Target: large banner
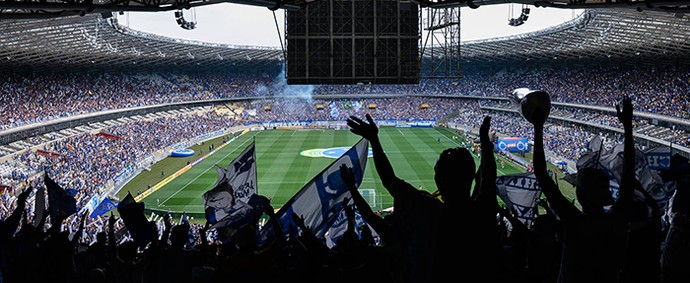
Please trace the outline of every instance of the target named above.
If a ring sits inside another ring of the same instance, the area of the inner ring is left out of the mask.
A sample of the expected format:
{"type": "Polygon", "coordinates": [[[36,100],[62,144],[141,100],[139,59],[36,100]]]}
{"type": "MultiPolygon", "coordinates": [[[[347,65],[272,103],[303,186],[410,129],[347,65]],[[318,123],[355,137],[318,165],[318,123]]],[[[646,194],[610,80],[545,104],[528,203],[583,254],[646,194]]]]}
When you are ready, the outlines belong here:
{"type": "Polygon", "coordinates": [[[496,149],[503,151],[514,152],[519,152],[523,151],[525,152],[529,152],[530,148],[527,138],[507,137],[499,138],[496,143],[496,149]]]}
{"type": "Polygon", "coordinates": [[[287,234],[294,230],[296,226],[292,219],[292,212],[304,218],[304,223],[319,238],[323,237],[327,231],[331,228],[343,211],[343,199],[350,196],[349,192],[340,175],[340,166],[344,164],[352,169],[355,176],[355,183],[357,187],[361,184],[366,166],[368,151],[368,141],[362,138],[358,143],[351,148],[308,183],[279,210],[276,214],[282,224],[283,232],[287,234]]]}

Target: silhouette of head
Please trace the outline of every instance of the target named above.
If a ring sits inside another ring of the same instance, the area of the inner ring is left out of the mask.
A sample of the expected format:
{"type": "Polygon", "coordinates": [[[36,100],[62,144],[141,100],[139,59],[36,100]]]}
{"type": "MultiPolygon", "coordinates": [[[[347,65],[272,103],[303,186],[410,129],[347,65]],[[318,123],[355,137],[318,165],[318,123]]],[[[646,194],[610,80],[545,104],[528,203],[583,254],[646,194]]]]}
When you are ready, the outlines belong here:
{"type": "Polygon", "coordinates": [[[576,195],[585,213],[590,212],[601,211],[603,206],[612,205],[614,201],[609,188],[609,178],[607,174],[601,170],[593,168],[584,168],[579,170],[578,169],[576,184],[576,195]]]}
{"type": "Polygon", "coordinates": [[[92,268],[88,273],[88,281],[91,282],[102,282],[106,281],[106,274],[104,270],[100,268],[92,268]]]}
{"type": "Polygon", "coordinates": [[[257,244],[256,227],[254,224],[249,224],[244,226],[239,229],[232,235],[230,239],[241,252],[245,253],[249,252],[253,252],[256,248],[257,244]]]}
{"type": "Polygon", "coordinates": [[[188,239],[189,229],[190,231],[190,226],[186,224],[180,224],[182,225],[177,225],[172,228],[170,239],[171,241],[171,245],[176,248],[180,248],[184,246],[188,239]]]}
{"type": "Polygon", "coordinates": [[[472,182],[475,176],[475,163],[471,154],[466,148],[450,148],[443,151],[440,155],[435,166],[435,181],[438,189],[445,201],[448,201],[449,199],[468,198],[472,182]],[[461,188],[466,190],[459,190],[456,188],[461,188]]]}
{"type": "Polygon", "coordinates": [[[96,236],[97,242],[100,243],[105,244],[107,241],[106,237],[106,233],[104,232],[98,232],[96,236]]]}
{"type": "Polygon", "coordinates": [[[136,259],[137,255],[137,244],[133,241],[126,241],[117,247],[119,257],[125,262],[132,262],[136,259]]]}

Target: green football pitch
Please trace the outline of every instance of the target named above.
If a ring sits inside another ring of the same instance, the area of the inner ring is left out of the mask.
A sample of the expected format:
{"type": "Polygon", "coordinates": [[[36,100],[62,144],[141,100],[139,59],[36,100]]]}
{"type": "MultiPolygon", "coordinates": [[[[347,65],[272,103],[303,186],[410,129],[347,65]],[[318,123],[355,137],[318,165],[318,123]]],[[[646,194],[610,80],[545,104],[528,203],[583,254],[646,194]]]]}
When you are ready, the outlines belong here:
{"type": "MultiPolygon", "coordinates": [[[[224,168],[255,139],[257,165],[258,193],[270,198],[274,208],[279,208],[308,182],[335,160],[334,158],[302,156],[300,153],[306,150],[345,147],[349,148],[361,138],[346,130],[315,130],[270,130],[246,133],[143,199],[147,209],[160,211],[181,212],[192,214],[203,214],[204,204],[202,195],[213,187],[217,177],[216,164],[224,168]]],[[[463,140],[452,140],[455,131],[443,128],[384,128],[380,128],[380,139],[398,177],[417,187],[433,192],[435,188],[433,167],[440,152],[446,148],[462,146],[463,140]]],[[[186,159],[170,157],[153,166],[151,171],[142,173],[120,191],[119,198],[124,197],[128,191],[133,193],[144,191],[147,185],[156,184],[165,177],[161,170],[171,174],[186,165],[186,159]]],[[[373,158],[369,158],[363,182],[360,186],[360,190],[374,210],[379,210],[393,206],[393,199],[382,185],[374,167],[373,158]]],[[[506,161],[503,169],[498,165],[499,175],[510,174],[525,171],[514,163],[506,161]]],[[[221,141],[216,140],[191,148],[197,151],[206,150],[210,143],[217,144],[221,141]]],[[[192,161],[198,159],[201,153],[187,159],[192,161]]],[[[480,162],[475,155],[476,167],[480,162]]]]}

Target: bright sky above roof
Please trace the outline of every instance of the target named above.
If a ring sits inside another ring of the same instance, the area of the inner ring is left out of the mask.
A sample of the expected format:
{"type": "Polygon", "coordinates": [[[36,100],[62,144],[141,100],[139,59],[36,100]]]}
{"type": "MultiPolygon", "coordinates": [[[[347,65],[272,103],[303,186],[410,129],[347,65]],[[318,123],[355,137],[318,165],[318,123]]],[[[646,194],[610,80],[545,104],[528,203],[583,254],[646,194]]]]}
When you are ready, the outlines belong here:
{"type": "MultiPolygon", "coordinates": [[[[118,16],[120,23],[134,29],[165,36],[209,42],[245,45],[272,46],[280,46],[280,42],[272,12],[266,8],[226,3],[198,7],[188,10],[183,10],[185,19],[189,21],[196,18],[197,26],[194,30],[184,30],[177,25],[173,12],[151,13],[129,13],[118,16]]],[[[518,18],[522,7],[520,4],[502,4],[498,5],[482,6],[477,9],[462,8],[461,15],[461,37],[462,41],[483,39],[531,32],[562,23],[579,15],[582,11],[578,10],[547,8],[536,8],[532,6],[528,20],[522,25],[518,27],[508,26],[508,18],[518,18]],[[513,9],[512,16],[510,12],[512,5],[513,9]]],[[[281,35],[284,34],[283,9],[275,12],[281,35]]]]}

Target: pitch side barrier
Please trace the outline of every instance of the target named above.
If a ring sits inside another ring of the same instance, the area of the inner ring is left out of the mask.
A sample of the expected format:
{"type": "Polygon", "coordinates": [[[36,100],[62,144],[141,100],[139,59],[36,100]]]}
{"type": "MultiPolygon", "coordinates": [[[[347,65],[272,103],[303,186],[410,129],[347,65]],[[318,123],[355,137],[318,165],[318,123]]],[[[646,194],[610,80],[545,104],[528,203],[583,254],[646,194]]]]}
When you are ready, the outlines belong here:
{"type": "MultiPolygon", "coordinates": [[[[142,200],[148,196],[161,188],[173,180],[189,170],[196,165],[227,145],[249,131],[248,129],[243,129],[240,134],[234,137],[226,143],[220,145],[213,150],[205,154],[200,158],[182,168],[153,186],[135,197],[135,200],[138,202],[142,200]]],[[[235,131],[233,132],[227,132],[222,134],[231,133],[231,135],[240,131],[235,131]]],[[[208,139],[211,139],[217,137],[216,135],[208,139]]],[[[219,136],[223,135],[218,135],[219,136]]]]}
{"type": "MultiPolygon", "coordinates": [[[[546,149],[545,152],[547,161],[551,163],[556,166],[560,166],[561,162],[565,161],[567,165],[566,166],[567,171],[572,173],[576,172],[575,161],[564,160],[546,149]]],[[[478,137],[479,128],[470,128],[460,124],[454,123],[448,123],[447,128],[458,130],[462,130],[462,131],[467,133],[474,138],[478,137]]],[[[529,163],[528,161],[518,155],[515,154],[509,150],[501,149],[500,141],[496,146],[498,150],[499,148],[505,154],[509,156],[515,162],[519,165],[526,168],[529,163]]],[[[518,148],[517,141],[522,141],[525,148],[528,153],[530,144],[526,139],[517,139],[503,136],[505,135],[498,134],[500,139],[511,139],[514,143],[515,148],[518,148]]]]}
{"type": "MultiPolygon", "coordinates": [[[[686,157],[690,157],[690,148],[682,146],[677,144],[673,144],[669,141],[663,140],[653,137],[635,132],[633,133],[633,137],[643,142],[648,145],[657,146],[668,146],[672,147],[672,154],[677,153],[686,157]]],[[[611,132],[615,132],[621,134],[625,131],[621,128],[607,126],[585,121],[559,116],[555,114],[549,116],[549,119],[559,120],[575,124],[583,125],[588,127],[597,128],[611,132]]],[[[480,107],[483,109],[506,112],[518,113],[517,110],[493,107],[480,107]]],[[[634,115],[640,115],[640,117],[644,117],[637,113],[634,115]]],[[[604,106],[599,108],[605,108],[604,106]]]]}
{"type": "Polygon", "coordinates": [[[116,175],[113,179],[113,186],[101,195],[98,203],[102,202],[108,196],[113,197],[129,182],[142,172],[159,161],[169,156],[169,152],[176,149],[185,148],[212,139],[225,135],[241,132],[241,134],[233,138],[228,142],[219,146],[212,151],[174,173],[140,194],[134,198],[139,201],[159,189],[209,156],[222,148],[249,130],[244,127],[230,129],[218,131],[197,136],[193,139],[170,146],[160,150],[153,154],[146,156],[140,160],[135,162],[116,175]]]}
{"type": "MultiPolygon", "coordinates": [[[[350,129],[347,125],[346,121],[332,121],[310,120],[302,120],[298,121],[276,121],[260,123],[248,123],[243,125],[246,127],[252,127],[264,130],[268,129],[287,130],[314,129],[350,129]]],[[[430,128],[438,124],[436,120],[377,120],[377,125],[384,127],[411,128],[430,128]]]]}

